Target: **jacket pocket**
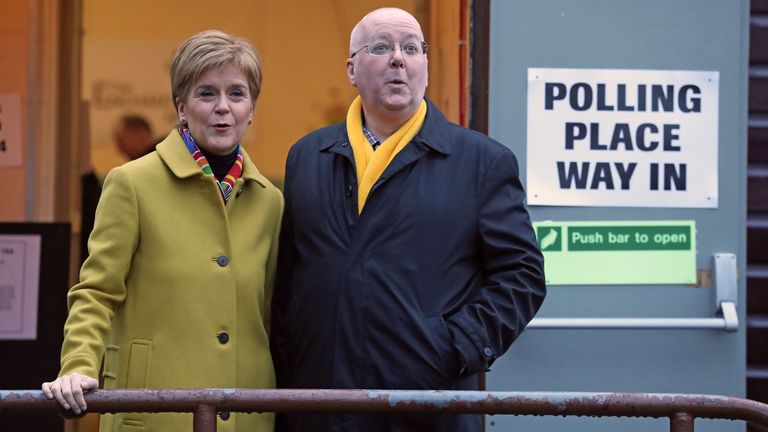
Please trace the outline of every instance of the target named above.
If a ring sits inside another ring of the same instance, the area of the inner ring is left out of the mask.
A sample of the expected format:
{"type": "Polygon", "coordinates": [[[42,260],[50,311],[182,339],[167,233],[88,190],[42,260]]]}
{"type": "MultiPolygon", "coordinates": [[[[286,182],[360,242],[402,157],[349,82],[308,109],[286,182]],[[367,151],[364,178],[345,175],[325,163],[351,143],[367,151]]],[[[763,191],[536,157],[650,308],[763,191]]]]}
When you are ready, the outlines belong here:
{"type": "Polygon", "coordinates": [[[119,347],[115,345],[106,345],[105,358],[103,377],[104,379],[104,389],[111,389],[116,387],[117,373],[118,369],[119,347]]]}
{"type": "Polygon", "coordinates": [[[140,432],[145,430],[145,425],[143,421],[129,418],[123,419],[121,432],[140,432]]]}
{"type": "Polygon", "coordinates": [[[134,339],[131,343],[129,354],[125,388],[147,388],[150,365],[150,361],[152,341],[139,339],[134,339]]]}
{"type": "Polygon", "coordinates": [[[435,354],[433,368],[437,371],[439,379],[437,387],[442,388],[450,381],[458,378],[460,370],[460,363],[457,350],[453,347],[453,339],[441,314],[427,318],[427,326],[430,332],[430,337],[435,354]]]}

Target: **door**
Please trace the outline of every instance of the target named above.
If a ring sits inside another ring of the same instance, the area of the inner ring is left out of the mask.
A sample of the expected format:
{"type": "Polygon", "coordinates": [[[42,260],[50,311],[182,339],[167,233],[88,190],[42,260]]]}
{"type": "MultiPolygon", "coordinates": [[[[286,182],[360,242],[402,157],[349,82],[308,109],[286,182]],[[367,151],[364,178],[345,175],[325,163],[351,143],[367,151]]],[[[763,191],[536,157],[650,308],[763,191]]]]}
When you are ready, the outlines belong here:
{"type": "MultiPolygon", "coordinates": [[[[745,397],[745,333],[746,93],[749,11],[748,1],[696,0],[549,0],[491,1],[489,59],[488,134],[511,148],[518,156],[532,219],[539,228],[539,241],[556,229],[544,246],[549,294],[538,316],[486,377],[488,391],[540,391],[690,393],[745,397]]],[[[668,430],[668,419],[614,419],[487,416],[487,431],[617,431],[668,430]]],[[[744,431],[741,422],[696,420],[696,431],[744,431]]]]}

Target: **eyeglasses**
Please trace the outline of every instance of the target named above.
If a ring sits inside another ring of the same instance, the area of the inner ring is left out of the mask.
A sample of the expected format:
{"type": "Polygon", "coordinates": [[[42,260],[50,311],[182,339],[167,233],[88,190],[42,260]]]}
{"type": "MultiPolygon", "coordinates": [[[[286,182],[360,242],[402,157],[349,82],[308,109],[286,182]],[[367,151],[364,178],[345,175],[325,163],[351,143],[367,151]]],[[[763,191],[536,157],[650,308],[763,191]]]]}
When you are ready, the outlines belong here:
{"type": "Polygon", "coordinates": [[[380,42],[373,45],[365,45],[352,54],[349,58],[353,58],[358,53],[364,49],[366,49],[370,55],[379,56],[384,56],[392,54],[395,49],[395,45],[399,46],[402,53],[407,56],[414,56],[418,54],[427,54],[429,46],[426,42],[422,41],[420,45],[416,43],[404,43],[404,44],[380,42]]]}

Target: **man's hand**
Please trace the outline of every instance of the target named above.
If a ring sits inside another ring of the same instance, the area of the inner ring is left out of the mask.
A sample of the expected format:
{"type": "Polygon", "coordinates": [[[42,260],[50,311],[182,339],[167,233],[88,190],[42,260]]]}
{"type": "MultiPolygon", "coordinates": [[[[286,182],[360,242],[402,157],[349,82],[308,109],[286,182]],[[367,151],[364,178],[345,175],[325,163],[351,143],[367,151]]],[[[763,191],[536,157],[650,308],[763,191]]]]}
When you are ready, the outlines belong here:
{"type": "Polygon", "coordinates": [[[78,373],[73,374],[61,376],[52,382],[44,382],[42,385],[43,394],[49,399],[56,399],[61,406],[66,410],[71,410],[74,414],[78,415],[85,411],[87,407],[84,397],[84,393],[98,388],[98,380],[78,373]]]}

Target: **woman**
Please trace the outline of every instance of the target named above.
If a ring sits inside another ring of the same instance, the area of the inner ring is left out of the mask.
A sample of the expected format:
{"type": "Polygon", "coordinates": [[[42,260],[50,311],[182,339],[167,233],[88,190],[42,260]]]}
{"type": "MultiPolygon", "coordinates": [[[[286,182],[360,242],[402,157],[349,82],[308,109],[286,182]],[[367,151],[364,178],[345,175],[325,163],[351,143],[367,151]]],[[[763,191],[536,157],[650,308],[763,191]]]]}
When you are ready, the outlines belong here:
{"type": "MultiPolygon", "coordinates": [[[[43,393],[77,415],[87,408],[82,392],[96,389],[102,355],[104,388],[271,388],[276,384],[268,343],[271,300],[279,226],[283,203],[281,193],[261,175],[240,144],[252,117],[261,84],[261,67],[249,43],[219,31],[206,31],[189,38],[177,50],[171,66],[172,93],[179,125],[148,155],[112,170],[106,179],[89,245],[90,255],[80,272],[80,281],[68,294],[69,309],[58,379],[42,385],[43,393]]],[[[192,414],[120,414],[102,416],[100,430],[190,431],[192,426],[192,414]]],[[[232,414],[220,412],[219,430],[272,431],[273,414],[232,414]]]]}

